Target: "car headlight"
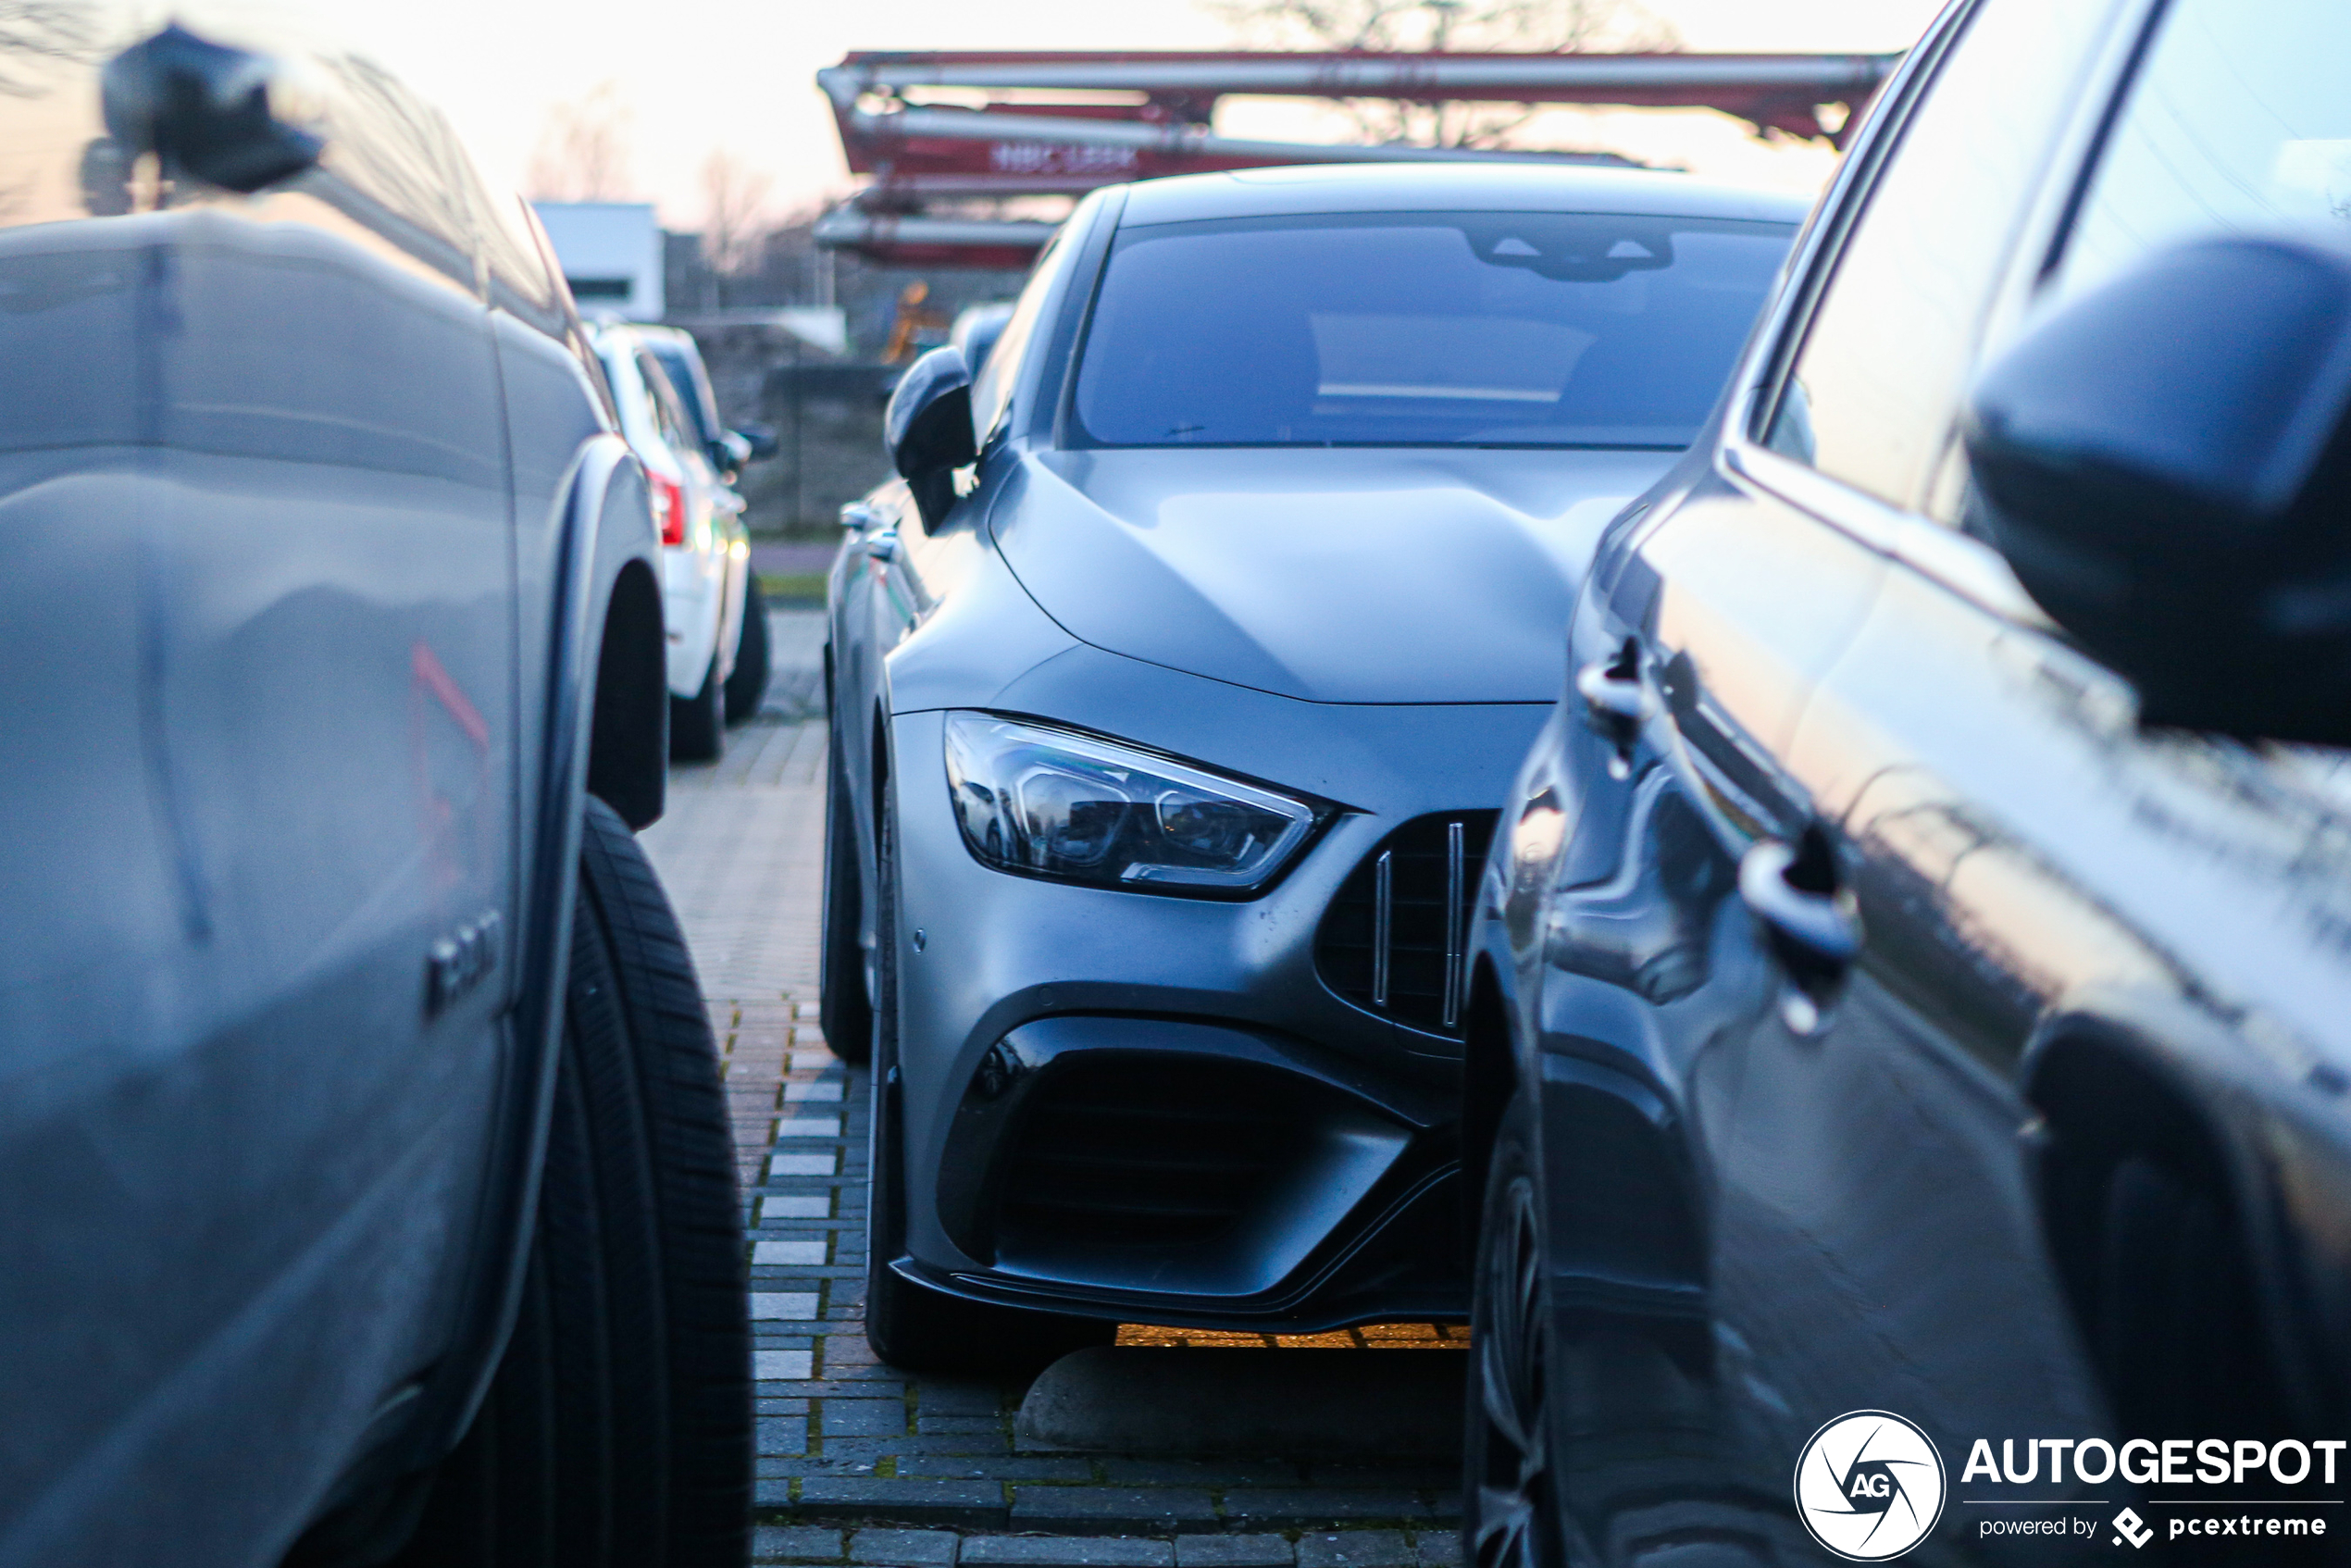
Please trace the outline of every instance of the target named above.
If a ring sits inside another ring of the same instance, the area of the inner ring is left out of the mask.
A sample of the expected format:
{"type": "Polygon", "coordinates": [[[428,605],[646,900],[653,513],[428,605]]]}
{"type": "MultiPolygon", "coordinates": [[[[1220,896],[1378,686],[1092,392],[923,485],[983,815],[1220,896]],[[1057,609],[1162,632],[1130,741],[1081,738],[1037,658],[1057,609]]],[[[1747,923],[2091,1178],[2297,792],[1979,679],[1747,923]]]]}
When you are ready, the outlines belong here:
{"type": "Polygon", "coordinates": [[[1318,811],[1309,803],[1084,733],[976,712],[954,712],[945,724],[946,767],[958,825],[973,856],[999,869],[1114,888],[1199,894],[1247,892],[1264,884],[1300,847],[1314,825],[1318,811]]]}

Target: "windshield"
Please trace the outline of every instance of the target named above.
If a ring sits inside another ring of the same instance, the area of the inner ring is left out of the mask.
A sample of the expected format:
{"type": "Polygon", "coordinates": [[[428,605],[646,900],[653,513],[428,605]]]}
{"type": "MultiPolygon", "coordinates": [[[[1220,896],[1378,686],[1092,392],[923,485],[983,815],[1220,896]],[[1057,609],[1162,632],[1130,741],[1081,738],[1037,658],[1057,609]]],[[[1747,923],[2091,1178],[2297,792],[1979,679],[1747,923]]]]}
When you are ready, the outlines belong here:
{"type": "Polygon", "coordinates": [[[1083,353],[1075,404],[1082,443],[1097,445],[1515,445],[1681,449],[1704,423],[1793,238],[1789,225],[1646,216],[1383,213],[1173,224],[1124,231],[1113,246],[1083,353]]]}

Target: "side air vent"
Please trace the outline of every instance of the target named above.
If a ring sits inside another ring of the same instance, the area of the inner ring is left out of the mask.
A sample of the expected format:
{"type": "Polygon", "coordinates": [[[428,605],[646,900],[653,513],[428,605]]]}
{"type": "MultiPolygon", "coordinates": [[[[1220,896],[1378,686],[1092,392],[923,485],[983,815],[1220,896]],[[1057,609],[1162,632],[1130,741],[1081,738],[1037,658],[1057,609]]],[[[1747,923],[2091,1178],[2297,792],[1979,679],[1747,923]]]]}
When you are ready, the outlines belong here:
{"type": "Polygon", "coordinates": [[[1039,1084],[1023,1111],[1002,1188],[1001,1234],[1006,1244],[1176,1247],[1215,1240],[1259,1203],[1270,1180],[1293,1158],[1304,1113],[1295,1083],[1286,1074],[1238,1063],[1128,1057],[1070,1064],[1039,1084]]]}
{"type": "Polygon", "coordinates": [[[1322,979],[1337,994],[1358,1006],[1424,1032],[1462,1039],[1467,1007],[1466,942],[1472,899],[1499,814],[1491,810],[1433,814],[1412,819],[1385,839],[1345,881],[1325,914],[1317,935],[1316,962],[1322,979]]]}

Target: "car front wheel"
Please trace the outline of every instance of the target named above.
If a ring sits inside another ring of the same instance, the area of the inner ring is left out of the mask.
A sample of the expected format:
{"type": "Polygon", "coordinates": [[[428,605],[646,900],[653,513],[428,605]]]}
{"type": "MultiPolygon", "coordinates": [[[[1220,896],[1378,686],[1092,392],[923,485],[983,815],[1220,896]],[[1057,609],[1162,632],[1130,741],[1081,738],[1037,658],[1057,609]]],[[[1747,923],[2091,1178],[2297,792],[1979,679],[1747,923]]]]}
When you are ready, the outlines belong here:
{"type": "Polygon", "coordinates": [[[1554,1568],[1563,1561],[1557,1525],[1549,1407],[1551,1371],[1545,1301],[1541,1197],[1533,1156],[1534,1108],[1522,1092],[1505,1114],[1490,1165],[1474,1281],[1473,1341],[1468,1395],[1462,1557],[1474,1568],[1554,1568]]]}
{"type": "Polygon", "coordinates": [[[645,853],[615,812],[591,799],[583,837],[562,1048],[533,1244],[518,1318],[506,1351],[471,1430],[435,1475],[420,1525],[396,1563],[417,1568],[732,1568],[747,1557],[753,1424],[744,1259],[730,1131],[708,1016],[679,930],[645,853]]]}

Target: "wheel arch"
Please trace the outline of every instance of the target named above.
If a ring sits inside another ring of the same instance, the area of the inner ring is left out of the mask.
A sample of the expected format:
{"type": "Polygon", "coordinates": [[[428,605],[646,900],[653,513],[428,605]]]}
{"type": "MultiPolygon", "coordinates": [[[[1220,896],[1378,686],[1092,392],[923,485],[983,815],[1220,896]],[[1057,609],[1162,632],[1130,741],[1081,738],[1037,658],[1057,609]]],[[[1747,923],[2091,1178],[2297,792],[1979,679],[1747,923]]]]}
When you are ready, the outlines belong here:
{"type": "MultiPolygon", "coordinates": [[[[2032,1130],[2034,1190],[2050,1263],[2094,1361],[2099,1357],[2096,1292],[2108,1240],[2108,1184],[2127,1160],[2146,1159],[2212,1199],[2227,1227],[2222,1238],[2247,1284],[2270,1397],[2300,1418],[2314,1419],[2339,1407],[2345,1369],[2323,1348],[2325,1337],[2281,1205],[2279,1159],[2314,1153],[2307,1140],[2257,1124],[2272,1120],[2241,1041],[2225,1027],[2147,1018],[2141,1008],[2061,1013],[2038,1030],[2022,1064],[2023,1094],[2039,1120],[2032,1130]]],[[[2128,1390],[2108,1387],[2109,1399],[2129,1400],[2128,1390]]]]}

